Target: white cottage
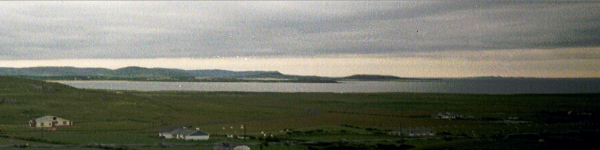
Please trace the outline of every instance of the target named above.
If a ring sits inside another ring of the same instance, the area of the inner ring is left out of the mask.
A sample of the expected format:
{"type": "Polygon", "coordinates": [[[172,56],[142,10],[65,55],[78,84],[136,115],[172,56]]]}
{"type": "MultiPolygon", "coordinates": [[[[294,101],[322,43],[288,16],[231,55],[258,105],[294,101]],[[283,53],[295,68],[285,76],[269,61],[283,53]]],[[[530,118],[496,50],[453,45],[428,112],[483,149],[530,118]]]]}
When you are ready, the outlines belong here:
{"type": "Polygon", "coordinates": [[[183,128],[174,130],[169,132],[165,132],[159,133],[159,137],[163,137],[166,139],[173,139],[192,140],[208,140],[209,138],[209,134],[199,130],[199,128],[194,129],[196,130],[190,129],[186,129],[185,127],[183,128]]]}
{"type": "Polygon", "coordinates": [[[29,126],[31,127],[35,127],[39,128],[44,127],[49,127],[66,126],[70,126],[72,125],[72,121],[62,118],[54,116],[48,115],[46,116],[35,119],[29,121],[29,126]]]}

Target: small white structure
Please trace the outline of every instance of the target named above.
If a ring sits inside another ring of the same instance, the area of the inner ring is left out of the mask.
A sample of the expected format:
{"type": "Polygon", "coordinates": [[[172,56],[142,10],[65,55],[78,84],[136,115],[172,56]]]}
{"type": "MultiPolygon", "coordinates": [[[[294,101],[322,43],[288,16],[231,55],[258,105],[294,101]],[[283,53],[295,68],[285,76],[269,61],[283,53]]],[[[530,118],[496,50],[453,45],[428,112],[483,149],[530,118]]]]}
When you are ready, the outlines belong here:
{"type": "Polygon", "coordinates": [[[417,127],[415,128],[402,128],[397,130],[391,131],[387,134],[391,135],[406,136],[412,137],[425,136],[435,136],[435,132],[433,129],[425,127],[417,127]]]}
{"type": "Polygon", "coordinates": [[[459,119],[468,120],[479,119],[473,116],[467,116],[456,113],[450,112],[442,112],[444,113],[440,113],[433,115],[432,114],[432,118],[437,119],[446,119],[450,120],[459,119]]]}
{"type": "Polygon", "coordinates": [[[223,142],[215,143],[214,147],[213,145],[213,150],[250,150],[250,148],[244,145],[234,143],[230,143],[225,141],[223,142]]]}
{"type": "Polygon", "coordinates": [[[159,137],[163,137],[166,139],[172,139],[191,140],[208,140],[209,138],[209,134],[199,130],[199,128],[194,129],[196,130],[190,129],[186,129],[185,127],[183,128],[174,130],[169,132],[165,132],[159,133],[159,137]]]}
{"type": "Polygon", "coordinates": [[[39,128],[44,127],[49,127],[66,126],[70,126],[72,125],[72,121],[62,118],[54,116],[48,115],[46,116],[35,119],[29,121],[29,126],[31,127],[35,127],[39,128]]]}
{"type": "Polygon", "coordinates": [[[241,146],[237,146],[232,150],[251,150],[250,147],[246,146],[247,145],[243,145],[241,146]]]}
{"type": "Polygon", "coordinates": [[[450,112],[446,112],[444,113],[439,113],[435,115],[431,116],[434,118],[439,119],[450,119],[448,120],[456,119],[462,117],[462,115],[455,113],[450,112]]]}

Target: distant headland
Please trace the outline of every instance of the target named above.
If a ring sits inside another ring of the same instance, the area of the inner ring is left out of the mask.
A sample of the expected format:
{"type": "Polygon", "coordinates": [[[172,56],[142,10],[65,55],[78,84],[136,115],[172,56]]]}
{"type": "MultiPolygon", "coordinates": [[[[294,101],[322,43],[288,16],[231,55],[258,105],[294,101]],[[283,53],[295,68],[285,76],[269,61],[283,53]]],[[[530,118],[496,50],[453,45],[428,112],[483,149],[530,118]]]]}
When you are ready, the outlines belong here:
{"type": "Polygon", "coordinates": [[[364,74],[358,75],[353,75],[345,77],[331,77],[313,76],[291,75],[283,74],[277,71],[234,71],[213,69],[211,70],[187,70],[168,68],[148,68],[132,66],[117,69],[97,68],[56,67],[40,67],[18,68],[0,68],[0,75],[7,76],[16,76],[39,80],[66,80],[70,81],[77,80],[111,80],[134,81],[161,81],[184,82],[285,82],[308,83],[337,83],[341,81],[383,81],[406,80],[426,80],[419,78],[404,78],[387,75],[368,75],[364,74]]]}

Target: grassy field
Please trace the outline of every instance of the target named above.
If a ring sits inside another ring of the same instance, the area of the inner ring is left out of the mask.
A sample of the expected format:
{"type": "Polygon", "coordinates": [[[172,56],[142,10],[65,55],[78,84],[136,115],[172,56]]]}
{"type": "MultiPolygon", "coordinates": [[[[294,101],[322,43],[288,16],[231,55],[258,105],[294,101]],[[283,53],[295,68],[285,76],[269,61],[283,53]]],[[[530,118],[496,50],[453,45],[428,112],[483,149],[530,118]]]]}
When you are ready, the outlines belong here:
{"type": "MultiPolygon", "coordinates": [[[[62,84],[0,76],[0,123],[1,131],[0,146],[17,142],[33,145],[40,144],[61,144],[82,145],[92,143],[129,144],[148,144],[167,143],[196,144],[205,146],[188,146],[172,147],[179,149],[213,149],[209,144],[225,141],[249,144],[252,149],[258,149],[264,134],[273,135],[272,142],[266,149],[330,149],[356,147],[360,149],[386,149],[386,145],[411,145],[416,149],[539,149],[576,143],[580,145],[590,144],[598,140],[600,94],[488,95],[420,93],[266,93],[238,92],[177,92],[173,91],[153,92],[93,90],[76,89],[62,84]],[[184,141],[166,140],[158,138],[158,132],[168,127],[197,127],[211,134],[211,141],[184,141]],[[53,131],[44,131],[27,127],[29,120],[46,115],[53,115],[74,121],[72,127],[60,127],[53,131]],[[386,135],[390,130],[412,127],[432,127],[438,135],[430,139],[412,139],[399,142],[402,137],[386,135]],[[429,116],[441,112],[452,112],[479,118],[472,120],[453,120],[433,119],[429,116]],[[226,138],[225,134],[243,135],[242,124],[244,124],[248,135],[259,138],[245,141],[226,138]],[[510,117],[518,117],[523,121],[530,121],[523,124],[507,124],[490,122],[505,119],[510,117]],[[326,142],[319,145],[302,144],[289,146],[275,141],[290,140],[297,142],[326,142]],[[555,142],[540,142],[540,139],[550,140],[555,142]]],[[[133,149],[161,149],[161,147],[127,147],[133,149]]]]}

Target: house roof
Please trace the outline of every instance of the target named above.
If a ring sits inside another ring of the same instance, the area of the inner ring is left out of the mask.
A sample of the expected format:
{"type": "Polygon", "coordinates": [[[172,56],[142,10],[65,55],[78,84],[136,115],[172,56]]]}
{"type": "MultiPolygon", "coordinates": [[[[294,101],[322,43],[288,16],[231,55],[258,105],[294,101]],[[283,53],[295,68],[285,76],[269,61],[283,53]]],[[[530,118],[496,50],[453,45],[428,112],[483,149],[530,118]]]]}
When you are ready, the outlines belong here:
{"type": "Polygon", "coordinates": [[[186,129],[176,129],[170,132],[173,134],[184,135],[189,135],[197,131],[198,130],[186,129]]]}
{"type": "Polygon", "coordinates": [[[189,136],[205,136],[209,135],[209,134],[202,131],[197,131],[193,133],[189,136]]]}
{"type": "Polygon", "coordinates": [[[36,122],[46,121],[49,120],[53,120],[54,117],[58,118],[55,120],[68,120],[66,119],[50,115],[45,115],[47,116],[40,117],[35,119],[36,122]]]}
{"type": "Polygon", "coordinates": [[[172,134],[182,135],[191,136],[202,136],[209,135],[209,134],[202,131],[190,129],[186,129],[182,128],[180,129],[176,129],[170,132],[172,134]]]}

